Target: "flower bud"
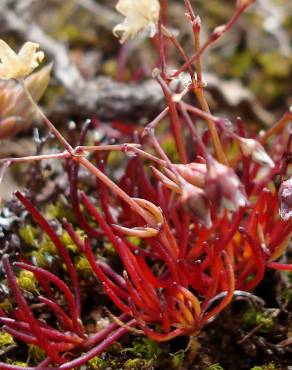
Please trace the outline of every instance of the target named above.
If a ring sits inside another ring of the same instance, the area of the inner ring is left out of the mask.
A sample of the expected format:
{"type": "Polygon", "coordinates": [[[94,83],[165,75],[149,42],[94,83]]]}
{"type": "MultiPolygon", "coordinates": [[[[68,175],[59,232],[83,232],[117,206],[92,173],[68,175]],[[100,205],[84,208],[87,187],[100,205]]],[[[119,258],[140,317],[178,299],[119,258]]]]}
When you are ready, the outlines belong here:
{"type": "Polygon", "coordinates": [[[184,179],[186,181],[190,183],[195,186],[202,188],[204,187],[205,181],[206,172],[207,172],[206,164],[200,163],[191,163],[187,164],[180,164],[174,165],[177,170],[179,173],[184,179]]]}
{"type": "Polygon", "coordinates": [[[44,53],[41,51],[37,51],[39,44],[31,42],[27,42],[23,45],[18,54],[15,53],[4,40],[0,40],[0,57],[1,61],[0,66],[0,79],[8,80],[10,79],[21,80],[27,77],[41,63],[44,58],[44,53]]]}
{"type": "Polygon", "coordinates": [[[213,42],[215,41],[222,36],[226,29],[226,25],[220,25],[222,26],[217,26],[210,35],[209,39],[213,42]]]}
{"type": "Polygon", "coordinates": [[[205,190],[207,195],[209,199],[215,206],[220,215],[223,211],[225,209],[232,211],[236,211],[239,207],[243,207],[247,205],[248,201],[243,187],[239,179],[235,173],[232,169],[226,166],[221,164],[212,158],[208,164],[208,170],[206,176],[205,190]]]}
{"type": "Polygon", "coordinates": [[[205,193],[202,189],[199,188],[188,183],[186,183],[182,186],[181,199],[180,197],[181,203],[184,208],[190,215],[193,218],[204,225],[206,228],[210,228],[212,225],[210,211],[209,202],[205,193]]]}
{"type": "Polygon", "coordinates": [[[159,17],[160,8],[160,4],[158,0],[143,0],[137,1],[119,0],[116,6],[117,11],[126,17],[125,18],[124,22],[114,27],[113,32],[115,36],[120,38],[120,42],[123,43],[129,39],[133,39],[142,31],[146,32],[147,36],[152,37],[157,33],[157,25],[159,17]]]}
{"type": "Polygon", "coordinates": [[[249,157],[255,162],[268,167],[272,168],[276,167],[273,161],[266,152],[262,145],[257,141],[253,139],[251,139],[241,138],[239,142],[240,147],[244,156],[249,157]]]}
{"type": "Polygon", "coordinates": [[[196,16],[193,22],[192,23],[193,28],[196,32],[200,32],[201,28],[201,20],[199,16],[196,16]]]}
{"type": "Polygon", "coordinates": [[[282,220],[287,221],[291,219],[292,219],[292,176],[291,178],[283,182],[281,186],[280,187],[279,192],[280,214],[282,220]]]}

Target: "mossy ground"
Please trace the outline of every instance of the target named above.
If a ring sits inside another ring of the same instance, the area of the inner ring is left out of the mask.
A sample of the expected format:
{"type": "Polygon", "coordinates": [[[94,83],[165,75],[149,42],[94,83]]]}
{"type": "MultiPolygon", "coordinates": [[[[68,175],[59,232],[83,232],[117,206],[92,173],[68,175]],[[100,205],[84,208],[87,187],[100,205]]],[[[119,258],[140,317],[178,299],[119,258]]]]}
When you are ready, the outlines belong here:
{"type": "MultiPolygon", "coordinates": [[[[170,342],[158,344],[144,337],[138,337],[128,334],[99,357],[92,360],[81,370],[151,370],[175,369],[204,370],[287,370],[292,364],[292,347],[278,345],[292,333],[292,278],[288,274],[271,271],[253,293],[265,300],[265,307],[260,307],[252,300],[237,299],[222,313],[193,338],[178,338],[170,342]]],[[[212,50],[206,63],[206,69],[212,70],[215,75],[223,79],[239,79],[256,97],[266,110],[276,117],[285,110],[288,104],[290,70],[287,56],[269,32],[263,28],[263,19],[259,12],[248,15],[230,39],[230,47],[223,50],[219,47],[212,50]]],[[[83,68],[81,56],[85,49],[98,50],[99,64],[95,73],[107,74],[112,77],[117,75],[117,42],[113,38],[109,29],[99,24],[95,27],[99,32],[92,32],[94,22],[84,8],[80,12],[81,17],[74,17],[68,0],[58,7],[57,2],[45,6],[50,10],[46,16],[40,9],[36,19],[42,23],[45,31],[50,32],[48,25],[48,16],[58,15],[51,35],[60,41],[66,40],[83,68]]],[[[0,237],[4,252],[9,253],[12,260],[16,260],[21,252],[31,259],[38,265],[49,269],[61,276],[65,276],[66,272],[53,244],[28,217],[22,217],[22,212],[13,200],[4,205],[4,209],[9,210],[9,217],[21,217],[16,221],[3,228],[0,237]]],[[[83,302],[84,320],[89,333],[96,329],[95,318],[105,319],[107,315],[102,306],[107,306],[112,312],[117,313],[92,274],[90,267],[66,233],[61,231],[62,239],[67,246],[79,275],[83,302]]],[[[36,185],[31,196],[36,200],[39,193],[49,184],[53,190],[38,203],[39,210],[49,218],[61,221],[64,216],[75,224],[74,216],[62,197],[66,193],[68,186],[59,168],[39,167],[30,172],[18,165],[18,171],[24,179],[21,185],[27,185],[31,183],[30,175],[37,172],[41,180],[39,190],[36,185]]],[[[0,360],[22,366],[33,365],[40,361],[44,355],[37,347],[24,345],[2,332],[0,336],[0,360]]],[[[211,28],[227,20],[232,12],[234,1],[199,0],[193,2],[203,21],[211,28]]],[[[39,288],[31,274],[22,272],[18,276],[18,282],[25,291],[28,299],[33,303],[38,293],[39,288]]],[[[111,245],[104,241],[97,241],[92,245],[101,258],[107,258],[115,267],[120,268],[115,252],[111,245]]],[[[11,310],[14,303],[8,296],[5,286],[5,277],[1,271],[0,307],[11,310]]],[[[64,92],[54,83],[43,100],[43,104],[52,109],[57,95],[64,92]]],[[[126,77],[130,78],[133,67],[141,55],[140,51],[135,58],[130,59],[126,67],[126,77]]],[[[259,130],[262,126],[249,114],[248,110],[243,110],[249,117],[248,124],[259,130]]],[[[177,6],[179,6],[183,17],[181,2],[170,1],[172,14],[177,14],[177,6]]],[[[287,18],[283,19],[282,30],[287,33],[292,21],[287,18]]],[[[165,142],[167,153],[175,158],[172,142],[165,142]]],[[[94,186],[87,184],[85,180],[83,186],[90,194],[94,192],[94,186]]],[[[150,55],[150,61],[153,56],[148,44],[142,52],[150,55]]],[[[218,108],[225,112],[230,108],[227,103],[218,108]]],[[[186,35],[182,41],[188,46],[190,38],[186,35]]],[[[211,103],[217,109],[214,96],[210,96],[211,103]]],[[[282,6],[286,6],[285,0],[276,2],[282,6]]],[[[60,127],[65,126],[64,122],[58,122],[60,127]]],[[[2,213],[2,217],[7,220],[8,216],[2,213]]],[[[22,135],[31,137],[31,132],[22,135]]],[[[67,121],[73,118],[68,115],[67,121]]],[[[81,229],[79,235],[83,237],[81,229]]],[[[14,38],[20,37],[14,34],[14,38]]]]}

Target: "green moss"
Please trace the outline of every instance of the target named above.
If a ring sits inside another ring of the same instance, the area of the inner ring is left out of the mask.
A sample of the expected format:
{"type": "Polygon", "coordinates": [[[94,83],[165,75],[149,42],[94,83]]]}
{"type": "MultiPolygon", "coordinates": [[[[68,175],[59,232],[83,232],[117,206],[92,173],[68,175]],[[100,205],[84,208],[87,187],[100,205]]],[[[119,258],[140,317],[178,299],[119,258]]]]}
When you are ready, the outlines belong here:
{"type": "Polygon", "coordinates": [[[277,369],[276,365],[272,362],[270,363],[265,365],[259,366],[255,366],[250,369],[251,370],[277,370],[277,369]]]}
{"type": "Polygon", "coordinates": [[[116,251],[115,248],[112,243],[106,242],[103,244],[103,248],[106,253],[113,256],[114,255],[116,255],[116,251]]]}
{"type": "Polygon", "coordinates": [[[6,311],[7,312],[12,311],[13,309],[13,308],[12,304],[8,298],[4,299],[0,304],[0,308],[6,311]]]}
{"type": "Polygon", "coordinates": [[[185,351],[183,350],[181,350],[175,353],[171,354],[172,358],[172,366],[175,368],[180,367],[178,366],[182,365],[183,361],[185,357],[185,351]]]}
{"type": "Polygon", "coordinates": [[[292,303],[292,290],[288,288],[284,290],[282,294],[283,299],[290,303],[291,301],[292,303]]]}
{"type": "Polygon", "coordinates": [[[262,66],[266,75],[268,76],[281,78],[285,78],[289,76],[291,65],[290,59],[278,53],[273,51],[274,52],[262,53],[258,55],[258,60],[259,62],[262,66]]]}
{"type": "Polygon", "coordinates": [[[0,332],[0,348],[14,344],[15,344],[13,337],[9,334],[4,332],[0,332]]]}
{"type": "Polygon", "coordinates": [[[137,359],[130,359],[125,362],[123,366],[124,369],[127,370],[140,370],[146,367],[148,368],[151,364],[152,361],[151,360],[147,360],[139,358],[135,358],[137,359]]]}
{"type": "Polygon", "coordinates": [[[163,139],[162,147],[164,151],[165,151],[167,155],[171,160],[171,161],[175,163],[179,161],[179,157],[174,138],[170,136],[169,137],[164,140],[163,139]]]}
{"type": "Polygon", "coordinates": [[[7,363],[12,365],[21,367],[25,368],[28,367],[28,363],[19,361],[14,361],[10,359],[7,359],[7,363]]]}
{"type": "Polygon", "coordinates": [[[87,275],[92,273],[92,269],[89,262],[87,258],[83,256],[78,256],[75,261],[75,267],[77,271],[78,272],[82,274],[87,275]]]}
{"type": "Polygon", "coordinates": [[[235,53],[230,60],[230,65],[228,64],[229,68],[229,72],[230,72],[232,76],[240,78],[241,77],[245,76],[249,71],[253,62],[253,58],[251,53],[247,50],[240,53],[235,53]]]}
{"type": "Polygon", "coordinates": [[[137,237],[132,236],[128,236],[130,237],[127,237],[127,240],[132,244],[136,246],[139,246],[141,242],[141,239],[137,237]]]}
{"type": "Polygon", "coordinates": [[[29,271],[24,270],[22,271],[21,271],[17,279],[18,285],[23,289],[32,293],[38,293],[37,285],[37,281],[33,273],[29,271]]]}
{"type": "Polygon", "coordinates": [[[31,359],[36,363],[38,363],[45,359],[46,355],[44,351],[44,350],[37,346],[33,345],[29,345],[28,352],[30,360],[31,359]]]}
{"type": "Polygon", "coordinates": [[[54,255],[57,253],[57,249],[55,245],[49,237],[45,234],[42,239],[42,240],[40,244],[40,251],[43,253],[47,253],[53,255],[54,255]]]}
{"type": "Polygon", "coordinates": [[[57,249],[53,242],[51,240],[47,235],[43,235],[38,250],[32,252],[32,255],[34,264],[40,267],[46,267],[52,264],[53,260],[58,253],[57,249]]]}
{"type": "Polygon", "coordinates": [[[53,204],[49,204],[46,209],[46,217],[49,219],[57,219],[61,220],[64,218],[65,218],[70,221],[73,221],[74,219],[72,212],[70,208],[64,205],[64,203],[60,200],[57,201],[57,202],[53,204]]]}
{"type": "Polygon", "coordinates": [[[66,248],[74,253],[77,253],[78,249],[78,248],[71,238],[69,234],[65,231],[66,232],[63,232],[60,238],[63,243],[66,247],[66,248]]]}
{"type": "Polygon", "coordinates": [[[271,330],[274,324],[273,319],[269,316],[267,312],[264,312],[258,311],[253,307],[249,307],[244,313],[242,317],[242,319],[244,327],[248,328],[256,326],[261,325],[260,331],[267,332],[271,330]]]}
{"type": "Polygon", "coordinates": [[[131,348],[126,348],[121,352],[128,352],[132,353],[135,357],[138,357],[146,359],[157,359],[161,353],[162,352],[160,348],[159,347],[158,343],[148,338],[144,338],[140,341],[134,341],[133,343],[133,347],[131,348]]]}
{"type": "Polygon", "coordinates": [[[34,247],[37,245],[37,238],[39,234],[39,229],[31,225],[25,225],[19,229],[19,234],[20,236],[27,245],[34,247]]]}
{"type": "Polygon", "coordinates": [[[123,152],[115,151],[111,151],[108,157],[108,165],[111,167],[120,167],[120,166],[123,161],[125,157],[125,154],[123,152]]]}
{"type": "Polygon", "coordinates": [[[210,365],[206,370],[224,370],[224,369],[219,363],[215,363],[217,364],[210,365]]]}
{"type": "Polygon", "coordinates": [[[104,368],[107,364],[107,361],[106,361],[101,358],[97,356],[96,356],[88,362],[88,364],[92,370],[100,370],[104,368]]]}

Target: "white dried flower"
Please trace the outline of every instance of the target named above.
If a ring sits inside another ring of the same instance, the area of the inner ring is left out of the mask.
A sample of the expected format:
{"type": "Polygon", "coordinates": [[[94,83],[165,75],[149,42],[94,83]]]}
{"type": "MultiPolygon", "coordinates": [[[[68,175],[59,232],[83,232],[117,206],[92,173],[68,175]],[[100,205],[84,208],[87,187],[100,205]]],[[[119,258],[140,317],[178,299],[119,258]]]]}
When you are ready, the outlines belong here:
{"type": "Polygon", "coordinates": [[[255,162],[268,167],[272,168],[276,167],[273,161],[269,156],[261,144],[257,141],[253,139],[251,139],[241,138],[239,142],[240,147],[244,156],[249,157],[255,162]]]}
{"type": "Polygon", "coordinates": [[[145,31],[149,37],[153,37],[157,31],[157,25],[159,17],[160,8],[160,4],[158,0],[120,0],[116,6],[117,11],[126,17],[123,23],[117,25],[113,30],[114,35],[120,38],[120,42],[123,43],[129,39],[135,38],[140,31],[145,31]]]}
{"type": "Polygon", "coordinates": [[[292,219],[292,176],[291,178],[283,182],[279,190],[279,195],[280,211],[280,215],[283,221],[287,221],[292,219]]]}
{"type": "Polygon", "coordinates": [[[11,79],[20,80],[26,77],[37,67],[44,57],[44,53],[41,51],[35,51],[39,48],[39,44],[31,42],[27,42],[23,45],[18,54],[13,51],[5,41],[0,40],[0,57],[1,61],[0,66],[0,79],[6,80],[11,79]]]}
{"type": "Polygon", "coordinates": [[[248,203],[245,191],[239,179],[235,173],[232,169],[218,162],[214,159],[210,157],[208,165],[208,170],[206,174],[205,181],[205,190],[206,194],[209,199],[215,206],[219,214],[222,215],[224,209],[232,211],[237,211],[241,207],[245,207],[248,203]]]}

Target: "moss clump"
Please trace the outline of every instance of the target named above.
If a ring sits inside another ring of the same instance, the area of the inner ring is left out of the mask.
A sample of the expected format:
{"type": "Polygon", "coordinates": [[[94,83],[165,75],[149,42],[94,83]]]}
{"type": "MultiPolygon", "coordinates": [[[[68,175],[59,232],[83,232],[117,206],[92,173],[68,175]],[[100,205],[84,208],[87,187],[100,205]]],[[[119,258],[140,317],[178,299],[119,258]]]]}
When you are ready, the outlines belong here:
{"type": "Polygon", "coordinates": [[[36,265],[40,267],[47,267],[51,265],[55,257],[58,253],[56,246],[54,244],[48,236],[44,234],[41,241],[40,241],[38,249],[32,252],[32,256],[33,262],[36,265]]]}
{"type": "Polygon", "coordinates": [[[61,220],[64,218],[65,218],[70,221],[70,222],[74,220],[71,209],[67,206],[60,200],[57,201],[57,202],[53,204],[49,204],[46,209],[46,217],[49,219],[56,219],[61,220]]]}
{"type": "Polygon", "coordinates": [[[258,311],[255,307],[249,307],[244,313],[242,317],[243,324],[245,328],[248,328],[256,326],[261,325],[260,331],[264,332],[268,332],[272,329],[274,324],[273,320],[269,315],[267,312],[258,311]]]}
{"type": "Polygon", "coordinates": [[[15,344],[13,337],[9,334],[4,332],[0,332],[0,348],[2,348],[10,345],[15,344]]]}
{"type": "Polygon", "coordinates": [[[66,232],[63,232],[60,238],[61,240],[68,250],[74,252],[72,253],[76,253],[78,252],[78,248],[71,238],[69,234],[65,231],[66,232]]]}
{"type": "Polygon", "coordinates": [[[206,370],[224,370],[224,369],[219,363],[215,363],[217,364],[210,365],[206,370]]]}
{"type": "Polygon", "coordinates": [[[160,348],[159,347],[158,343],[148,338],[144,338],[140,341],[134,341],[133,343],[133,347],[131,348],[126,348],[121,352],[128,352],[132,353],[135,357],[138,357],[149,360],[152,359],[157,359],[162,352],[160,348]]]}
{"type": "Polygon", "coordinates": [[[85,256],[78,256],[75,260],[74,264],[77,272],[83,275],[87,275],[92,274],[92,269],[88,260],[85,256]]]}
{"type": "Polygon", "coordinates": [[[141,239],[137,237],[132,236],[128,236],[130,237],[127,237],[127,239],[131,244],[135,246],[139,246],[141,243],[141,239]]]}
{"type": "Polygon", "coordinates": [[[0,304],[0,308],[6,311],[7,312],[12,311],[13,309],[13,308],[12,304],[8,298],[4,299],[0,304]]]}
{"type": "Polygon", "coordinates": [[[37,285],[37,281],[33,273],[32,272],[23,270],[24,271],[21,271],[17,280],[20,287],[25,290],[32,293],[38,293],[37,285]]]}
{"type": "Polygon", "coordinates": [[[250,369],[251,370],[277,370],[277,369],[276,365],[272,362],[270,363],[265,365],[259,366],[255,366],[250,369]]]}
{"type": "Polygon", "coordinates": [[[108,242],[105,242],[103,245],[103,249],[106,254],[110,256],[113,256],[117,254],[115,248],[113,244],[108,242]]]}
{"type": "Polygon", "coordinates": [[[39,233],[39,229],[29,224],[24,226],[19,229],[19,235],[28,246],[35,247],[37,244],[38,237],[39,233]]]}
{"type": "Polygon", "coordinates": [[[88,362],[88,364],[92,370],[99,370],[103,369],[106,365],[106,361],[101,358],[97,356],[93,358],[88,362]]]}
{"type": "Polygon", "coordinates": [[[10,359],[7,359],[7,363],[15,366],[26,368],[28,367],[28,363],[19,361],[14,361],[10,359]]]}
{"type": "Polygon", "coordinates": [[[150,368],[152,363],[152,360],[149,360],[138,358],[134,359],[130,359],[125,362],[124,365],[123,364],[125,370],[139,370],[143,369],[150,368]]]}
{"type": "Polygon", "coordinates": [[[182,365],[183,361],[185,357],[185,351],[183,350],[181,350],[175,353],[171,354],[172,358],[172,366],[175,368],[177,368],[182,365]]]}
{"type": "Polygon", "coordinates": [[[36,363],[38,363],[45,359],[46,355],[44,351],[44,350],[37,346],[33,345],[29,345],[28,352],[30,360],[31,359],[36,363]]]}

